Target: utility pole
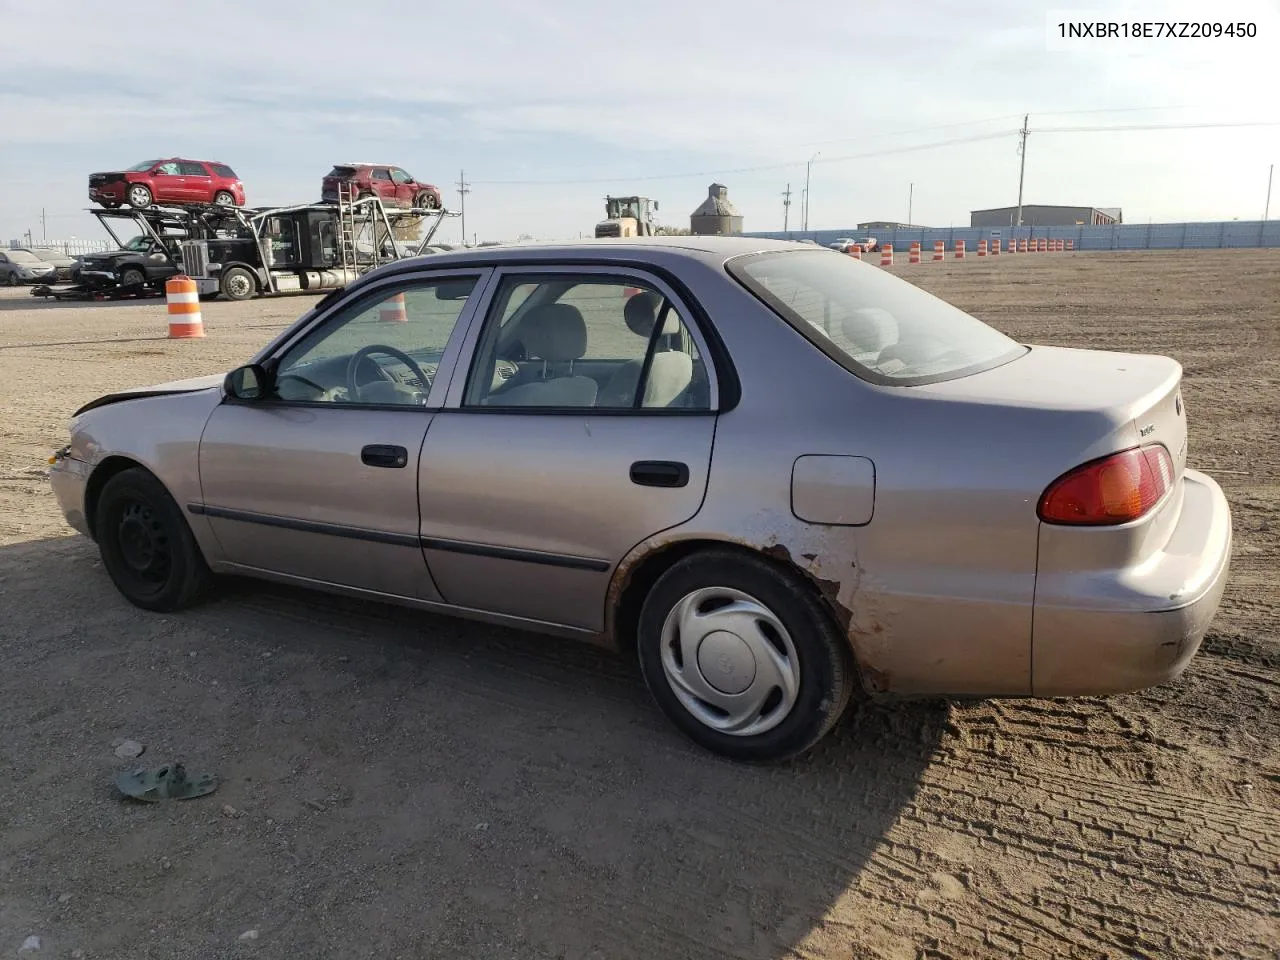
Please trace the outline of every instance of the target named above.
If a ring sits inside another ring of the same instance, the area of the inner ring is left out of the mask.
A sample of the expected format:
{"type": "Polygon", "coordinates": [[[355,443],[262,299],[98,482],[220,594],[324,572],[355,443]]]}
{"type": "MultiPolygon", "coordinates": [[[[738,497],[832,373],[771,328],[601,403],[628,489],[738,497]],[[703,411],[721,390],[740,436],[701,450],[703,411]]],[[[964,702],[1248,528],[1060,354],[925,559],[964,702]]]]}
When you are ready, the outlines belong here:
{"type": "Polygon", "coordinates": [[[803,208],[803,231],[807,233],[809,229],[810,183],[811,185],[811,166],[820,154],[820,152],[814,154],[809,160],[806,165],[806,179],[804,191],[803,208]]]}
{"type": "Polygon", "coordinates": [[[1020,140],[1018,150],[1021,158],[1020,167],[1017,209],[1015,226],[1022,227],[1023,187],[1024,183],[1027,140],[1029,132],[1028,128],[1029,114],[1024,116],[1024,123],[1019,133],[1020,140]]]}
{"type": "Polygon", "coordinates": [[[457,184],[460,197],[461,234],[463,246],[466,245],[465,197],[471,190],[465,178],[465,170],[460,170],[460,179],[457,184]]]}
{"type": "Polygon", "coordinates": [[[784,220],[784,232],[787,233],[789,239],[789,208],[791,204],[791,190],[789,182],[783,194],[784,220]]]}
{"type": "Polygon", "coordinates": [[[1269,215],[1269,206],[1271,194],[1272,182],[1274,171],[1274,164],[1271,164],[1269,169],[1268,184],[1265,203],[1263,221],[1267,220],[1269,215]]]}
{"type": "Polygon", "coordinates": [[[912,181],[909,185],[909,194],[908,215],[907,222],[908,226],[913,225],[913,196],[914,184],[912,181]]]}
{"type": "Polygon", "coordinates": [[[41,215],[42,231],[42,243],[47,243],[47,224],[45,208],[42,207],[41,215]]]}

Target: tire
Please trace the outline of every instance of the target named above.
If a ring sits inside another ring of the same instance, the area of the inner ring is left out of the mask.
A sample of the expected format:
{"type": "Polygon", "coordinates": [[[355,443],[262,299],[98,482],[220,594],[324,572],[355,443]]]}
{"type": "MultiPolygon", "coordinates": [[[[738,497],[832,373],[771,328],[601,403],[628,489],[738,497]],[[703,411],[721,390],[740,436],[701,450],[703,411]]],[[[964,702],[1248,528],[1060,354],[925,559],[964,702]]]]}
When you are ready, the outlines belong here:
{"type": "Polygon", "coordinates": [[[257,294],[257,278],[247,269],[240,266],[234,266],[222,272],[219,283],[220,293],[229,300],[241,301],[250,299],[257,294]]]}
{"type": "Polygon", "coordinates": [[[94,531],[104,566],[116,587],[129,602],[143,609],[162,612],[174,611],[191,605],[211,584],[212,576],[181,511],[161,482],[143,468],[130,468],[110,478],[104,486],[96,506],[94,531]]]}
{"type": "Polygon", "coordinates": [[[11,271],[7,273],[5,281],[7,286],[13,287],[19,285],[19,278],[15,272],[11,271]]]}
{"type": "Polygon", "coordinates": [[[414,208],[429,209],[436,209],[439,205],[435,195],[427,191],[423,191],[416,195],[413,201],[414,208]]]}
{"type": "Polygon", "coordinates": [[[145,283],[146,279],[145,273],[141,269],[135,268],[127,268],[121,272],[120,279],[120,286],[124,287],[141,286],[145,283]]]}
{"type": "Polygon", "coordinates": [[[834,726],[846,708],[856,683],[848,642],[806,582],[765,559],[729,550],[706,550],[679,561],[658,579],[642,605],[637,634],[638,658],[647,687],[663,712],[688,738],[708,750],[736,761],[775,762],[797,756],[812,747],[834,726]],[[773,690],[766,695],[743,698],[757,704],[735,733],[723,728],[731,722],[673,679],[673,671],[687,682],[714,692],[692,658],[717,671],[720,692],[750,683],[742,692],[773,690]],[[677,625],[681,608],[700,609],[708,616],[696,658],[680,656],[677,625]],[[714,612],[721,601],[733,601],[743,611],[731,620],[714,612]],[[780,683],[755,685],[766,668],[780,683]],[[794,692],[789,698],[784,689],[788,676],[794,692]],[[751,653],[765,643],[769,648],[762,653],[751,653]],[[768,663],[783,665],[769,670],[768,663]]]}
{"type": "Polygon", "coordinates": [[[143,184],[131,184],[128,189],[126,195],[127,201],[130,206],[136,209],[145,209],[152,205],[154,198],[150,189],[143,184]]]}
{"type": "Polygon", "coordinates": [[[219,206],[236,206],[233,194],[227,191],[219,191],[214,194],[213,203],[219,206]]]}

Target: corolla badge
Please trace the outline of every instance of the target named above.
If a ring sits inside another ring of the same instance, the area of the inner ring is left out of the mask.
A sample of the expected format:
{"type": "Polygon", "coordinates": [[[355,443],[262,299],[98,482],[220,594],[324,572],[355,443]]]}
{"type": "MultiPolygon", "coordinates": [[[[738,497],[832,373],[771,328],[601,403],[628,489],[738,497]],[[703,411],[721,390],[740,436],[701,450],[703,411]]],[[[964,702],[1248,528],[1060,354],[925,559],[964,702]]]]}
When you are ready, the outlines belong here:
{"type": "Polygon", "coordinates": [[[1140,428],[1140,437],[1146,437],[1155,431],[1156,428],[1154,422],[1140,428]]]}

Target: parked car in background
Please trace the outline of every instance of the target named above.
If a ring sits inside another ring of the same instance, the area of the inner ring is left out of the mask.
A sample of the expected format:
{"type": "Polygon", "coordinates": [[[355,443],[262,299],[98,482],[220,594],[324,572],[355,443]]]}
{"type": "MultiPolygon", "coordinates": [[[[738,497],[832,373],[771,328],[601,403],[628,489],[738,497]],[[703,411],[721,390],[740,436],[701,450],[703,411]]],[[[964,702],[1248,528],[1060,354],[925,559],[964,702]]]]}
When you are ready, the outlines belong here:
{"type": "Polygon", "coordinates": [[[26,283],[47,282],[53,278],[55,269],[53,265],[41,259],[27,249],[0,249],[0,282],[11,287],[26,283]]]}
{"type": "Polygon", "coordinates": [[[54,273],[44,279],[49,281],[56,280],[66,280],[70,278],[72,272],[78,261],[61,250],[54,248],[31,247],[25,249],[44,262],[54,266],[54,273]]]}
{"type": "Polygon", "coordinates": [[[834,726],[859,684],[869,697],[1089,696],[1141,689],[1178,677],[1196,653],[1222,596],[1231,552],[1231,516],[1221,488],[1188,465],[1181,365],[1168,357],[1024,345],[900,278],[822,247],[741,237],[679,237],[501,247],[433,255],[380,267],[324,299],[233,372],[102,396],[74,412],[67,444],[50,458],[50,483],[70,526],[96,539],[105,572],[130,603],[164,612],[192,604],[218,573],[245,574],[606,643],[633,654],[659,707],[692,740],[736,760],[775,760],[807,750],[834,726]]]}
{"type": "Polygon", "coordinates": [[[115,208],[126,204],[137,209],[144,209],[156,205],[214,204],[228,206],[243,206],[246,201],[244,186],[232,168],[220,162],[171,158],[140,163],[123,171],[94,173],[89,176],[89,199],[107,208],[115,208]]]}
{"type": "Polygon", "coordinates": [[[843,253],[847,252],[849,246],[857,242],[852,238],[845,237],[843,238],[838,238],[834,241],[828,244],[828,247],[839,252],[843,253]]]}
{"type": "Polygon", "coordinates": [[[163,247],[150,236],[140,235],[132,238],[122,249],[84,255],[72,272],[71,279],[95,290],[119,288],[140,289],[146,287],[160,289],[164,281],[181,272],[180,243],[183,237],[166,237],[166,243],[163,247]]]}
{"type": "Polygon", "coordinates": [[[404,208],[439,209],[442,205],[442,194],[436,186],[417,181],[403,169],[392,165],[363,163],[336,164],[322,180],[322,202],[337,202],[339,198],[339,183],[352,183],[355,200],[377,195],[385,206],[404,208]]]}

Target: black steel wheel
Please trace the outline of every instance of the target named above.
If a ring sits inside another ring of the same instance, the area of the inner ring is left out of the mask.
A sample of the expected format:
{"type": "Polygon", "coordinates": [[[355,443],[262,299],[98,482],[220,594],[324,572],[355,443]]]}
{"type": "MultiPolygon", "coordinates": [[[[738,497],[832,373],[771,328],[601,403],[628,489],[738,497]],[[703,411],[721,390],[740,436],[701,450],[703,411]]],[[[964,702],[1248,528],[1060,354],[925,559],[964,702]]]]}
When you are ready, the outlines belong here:
{"type": "Polygon", "coordinates": [[[209,586],[211,575],[184,517],[165,487],[149,472],[141,468],[130,468],[107,480],[96,505],[94,529],[104,566],[117,588],[128,601],[144,609],[159,611],[175,610],[189,605],[209,586]]]}

